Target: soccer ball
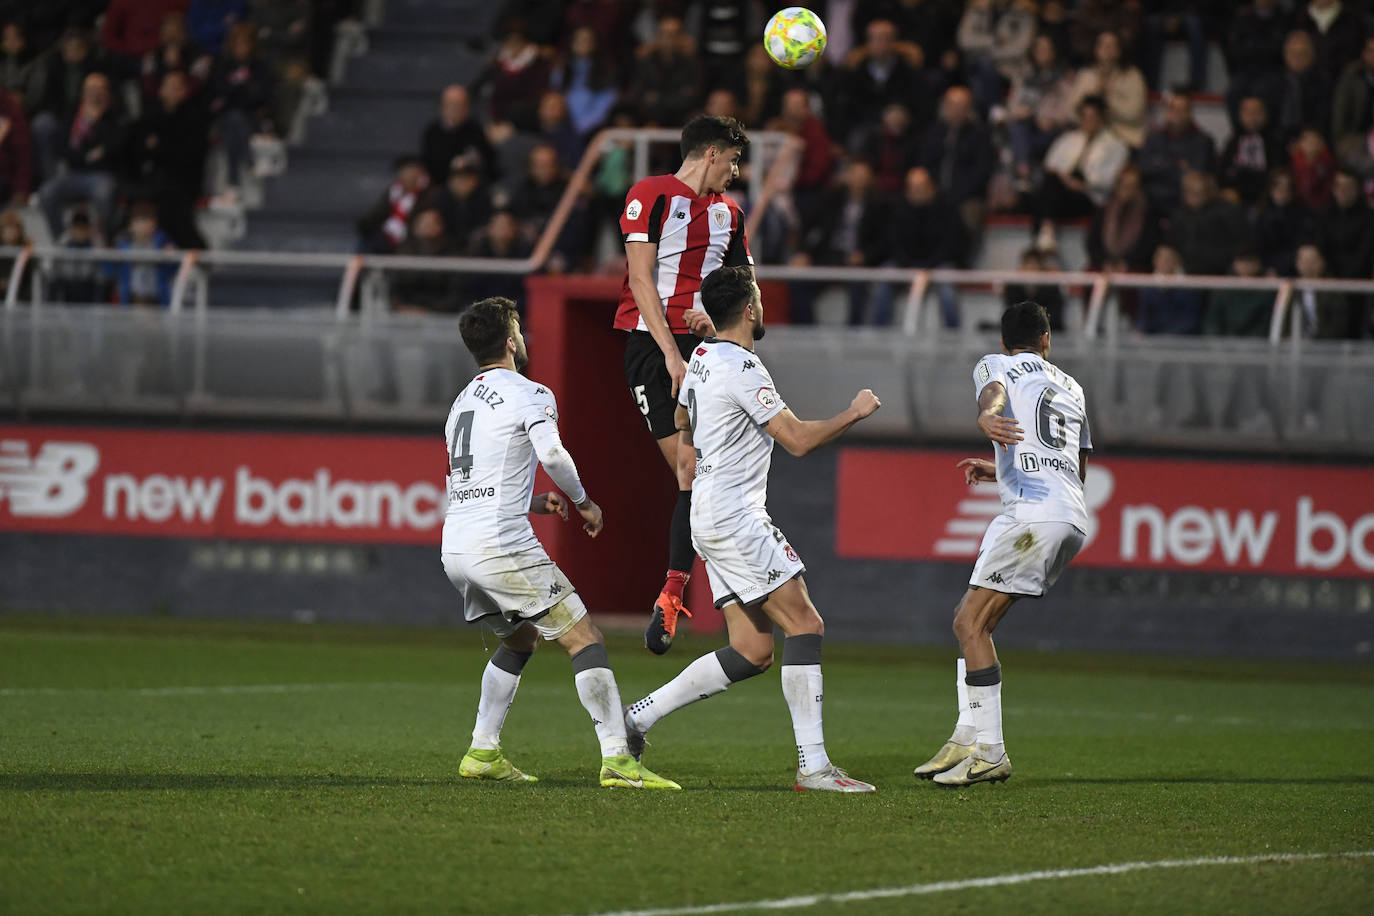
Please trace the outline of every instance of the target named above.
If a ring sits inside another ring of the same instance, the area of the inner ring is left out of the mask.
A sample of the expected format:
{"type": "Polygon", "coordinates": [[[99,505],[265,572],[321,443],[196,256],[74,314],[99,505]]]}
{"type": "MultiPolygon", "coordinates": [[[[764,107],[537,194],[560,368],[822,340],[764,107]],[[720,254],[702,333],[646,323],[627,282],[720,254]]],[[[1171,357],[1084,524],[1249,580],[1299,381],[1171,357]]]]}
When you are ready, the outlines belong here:
{"type": "Polygon", "coordinates": [[[764,46],[771,59],[780,66],[789,69],[802,69],[813,63],[824,51],[827,39],[825,26],[819,16],[808,9],[794,6],[782,9],[771,18],[766,27],[764,37],[764,46]]]}

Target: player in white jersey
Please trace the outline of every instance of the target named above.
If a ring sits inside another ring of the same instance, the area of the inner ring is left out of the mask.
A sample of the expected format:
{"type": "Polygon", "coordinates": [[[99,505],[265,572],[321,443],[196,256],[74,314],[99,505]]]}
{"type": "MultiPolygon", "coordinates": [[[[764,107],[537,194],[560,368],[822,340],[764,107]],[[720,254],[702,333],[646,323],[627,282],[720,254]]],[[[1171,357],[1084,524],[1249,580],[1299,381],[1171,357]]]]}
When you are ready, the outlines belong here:
{"type": "Polygon", "coordinates": [[[1001,323],[1003,354],[988,354],[974,369],[980,429],[994,444],[995,462],[973,457],[958,462],[968,484],[996,481],[1004,510],[987,527],[967,590],[955,613],[954,628],[963,655],[957,662],[958,721],[949,741],[928,761],[915,769],[915,775],[949,787],[1007,779],[1012,768],[1004,747],[1001,714],[1001,671],[991,633],[1018,597],[1042,597],[1083,545],[1089,521],[1083,494],[1087,452],[1092,448],[1083,390],[1073,378],[1049,362],[1050,332],[1047,312],[1036,302],[1021,302],[1005,311],[1001,323]]]}
{"type": "Polygon", "coordinates": [[[502,642],[485,668],[472,743],[459,765],[460,776],[511,782],[535,782],[506,759],[500,748],[500,732],[526,665],[540,637],[560,644],[571,657],[578,697],[592,718],[601,747],[600,785],[610,787],[679,789],[679,784],[653,774],[629,753],[618,688],[608,662],[603,638],[568,579],[543,550],[528,520],[529,512],[568,516],[568,501],[574,505],[589,536],[596,537],[603,525],[602,511],[586,494],[572,459],[560,441],[554,393],[520,374],[528,359],[514,302],[495,297],[475,303],[460,317],[460,334],[480,369],[454,402],[445,426],[448,461],[448,504],[443,533],[442,559],[446,574],[463,596],[465,619],[489,624],[502,642]],[[561,492],[533,493],[536,467],[541,463],[561,492]]]}
{"type": "Polygon", "coordinates": [[[703,279],[701,300],[718,333],[694,348],[675,412],[684,452],[695,465],[691,514],[692,544],[704,559],[716,607],[723,609],[729,632],[729,646],[695,659],[676,678],[625,709],[625,720],[632,753],[642,755],[645,733],[668,713],[727,689],[731,684],[762,673],[774,661],[773,625],[784,631],[781,684],[792,718],[799,758],[795,788],[868,793],[875,787],[852,778],[829,761],[823,740],[821,654],[823,622],[811,601],[802,577],[805,567],[785,536],[773,525],[764,505],[774,440],[798,457],[830,442],[881,406],[871,390],[860,391],[847,410],[827,420],[801,421],[787,408],[753,346],[763,335],[763,307],[749,266],[721,267],[703,279]]]}

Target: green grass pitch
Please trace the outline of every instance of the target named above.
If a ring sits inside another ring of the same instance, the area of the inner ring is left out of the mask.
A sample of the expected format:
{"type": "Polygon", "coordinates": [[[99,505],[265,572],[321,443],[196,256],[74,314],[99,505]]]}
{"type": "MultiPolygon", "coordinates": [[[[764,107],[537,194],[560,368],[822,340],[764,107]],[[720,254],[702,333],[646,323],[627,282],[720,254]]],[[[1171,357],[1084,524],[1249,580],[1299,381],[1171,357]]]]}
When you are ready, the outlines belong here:
{"type": "MultiPolygon", "coordinates": [[[[826,737],[834,760],[880,788],[872,797],[793,793],[793,737],[775,671],[667,719],[652,733],[647,763],[685,786],[680,794],[597,789],[598,749],[562,652],[545,645],[528,667],[502,743],[514,762],[544,781],[528,787],[458,779],[486,653],[476,632],[0,616],[0,913],[437,913],[592,914],[754,902],[809,895],[859,894],[796,901],[781,912],[867,914],[924,912],[1363,913],[1374,911],[1374,857],[1344,856],[1160,868],[943,890],[936,883],[1126,863],[1374,850],[1374,669],[1367,665],[1243,662],[1003,653],[1006,734],[1016,773],[1005,785],[948,791],[914,779],[909,771],[939,746],[953,723],[953,653],[945,650],[826,646],[826,737]],[[866,892],[907,887],[896,897],[866,892]]],[[[627,702],[657,686],[715,641],[686,639],[660,660],[621,636],[610,639],[611,658],[627,702]]]]}

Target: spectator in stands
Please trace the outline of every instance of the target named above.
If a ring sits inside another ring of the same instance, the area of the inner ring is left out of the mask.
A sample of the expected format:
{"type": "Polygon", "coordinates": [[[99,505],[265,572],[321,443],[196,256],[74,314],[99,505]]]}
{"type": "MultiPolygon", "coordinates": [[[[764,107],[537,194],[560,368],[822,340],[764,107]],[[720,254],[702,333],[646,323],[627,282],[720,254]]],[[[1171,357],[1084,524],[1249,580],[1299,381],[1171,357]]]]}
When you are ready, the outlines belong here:
{"type": "Polygon", "coordinates": [[[708,86],[739,86],[742,75],[742,61],[746,49],[757,42],[765,23],[757,10],[735,0],[697,0],[687,8],[687,24],[696,41],[702,63],[704,83],[708,86]]]}
{"type": "Polygon", "coordinates": [[[1312,219],[1310,213],[1296,201],[1292,174],[1285,168],[1276,168],[1269,173],[1267,194],[1255,213],[1253,220],[1256,245],[1264,261],[1266,272],[1283,276],[1293,276],[1295,272],[1295,254],[1300,241],[1311,234],[1312,219]]]}
{"type": "Polygon", "coordinates": [[[468,90],[460,85],[454,84],[445,88],[440,96],[439,116],[425,127],[421,140],[421,154],[432,183],[441,184],[455,167],[463,163],[472,163],[478,165],[486,181],[491,182],[499,177],[496,154],[481,124],[472,116],[468,90]]]}
{"type": "MultiPolygon", "coordinates": [[[[487,258],[518,259],[528,258],[531,250],[530,244],[520,234],[518,221],[509,210],[499,210],[494,213],[484,230],[480,232],[473,250],[473,256],[487,258]]],[[[519,303],[522,310],[525,299],[524,277],[519,275],[487,274],[474,274],[466,279],[466,299],[475,300],[496,296],[510,298],[519,303]]]]}
{"type": "MultiPolygon", "coordinates": [[[[1293,306],[1299,310],[1303,336],[1318,339],[1339,339],[1347,336],[1350,324],[1347,298],[1344,294],[1301,288],[1295,293],[1293,306]]],[[[1313,242],[1299,245],[1296,255],[1297,276],[1301,279],[1320,279],[1328,277],[1325,258],[1319,246],[1313,242]]]]}
{"type": "Polygon", "coordinates": [[[191,0],[187,14],[187,25],[189,33],[194,41],[212,55],[219,54],[223,45],[231,30],[245,19],[245,0],[191,0]]]}
{"type": "Polygon", "coordinates": [[[1121,39],[1115,32],[1105,31],[1099,34],[1095,44],[1093,62],[1078,71],[1074,89],[1075,107],[1085,96],[1096,95],[1103,97],[1107,107],[1107,126],[1132,148],[1138,148],[1145,138],[1147,91],[1143,77],[1138,69],[1122,58],[1121,39]]]}
{"type": "Polygon", "coordinates": [[[57,53],[49,53],[43,80],[43,100],[33,118],[31,124],[40,178],[46,181],[55,175],[65,143],[63,132],[81,104],[82,88],[88,75],[100,69],[89,35],[81,30],[73,29],[64,33],[57,53]]]}
{"type": "Polygon", "coordinates": [[[638,107],[641,120],[644,124],[678,126],[698,107],[702,88],[701,64],[696,55],[695,43],[686,32],[681,18],[670,15],[660,16],[654,40],[640,46],[636,53],[638,61],[633,82],[633,94],[638,107]]]}
{"type": "Polygon", "coordinates": [[[461,162],[451,173],[446,183],[435,190],[432,195],[433,206],[439,210],[448,235],[452,238],[459,251],[464,253],[471,247],[475,234],[488,224],[493,209],[490,189],[483,180],[480,166],[474,162],[461,162]]]}
{"type": "MultiPolygon", "coordinates": [[[[1197,289],[1161,285],[1144,288],[1139,292],[1136,328],[1146,334],[1196,335],[1201,331],[1203,308],[1203,294],[1197,289]]],[[[1183,262],[1177,249],[1167,244],[1161,244],[1155,251],[1153,260],[1155,276],[1172,277],[1184,275],[1183,262]]]]}
{"type": "Polygon", "coordinates": [[[64,205],[83,200],[90,200],[98,228],[108,225],[125,139],[124,124],[113,108],[109,79],[101,73],[91,73],[84,79],[80,105],[68,128],[64,154],[67,171],[48,179],[40,189],[40,203],[54,237],[62,233],[64,205]]]}
{"type": "Polygon", "coordinates": [[[964,86],[955,86],[948,89],[942,98],[939,117],[926,132],[922,140],[920,162],[936,180],[942,193],[957,208],[970,236],[976,236],[981,230],[986,208],[986,192],[994,161],[991,136],[985,124],[977,118],[972,92],[964,86]]]}
{"type": "MultiPolygon", "coordinates": [[[[825,192],[814,218],[803,226],[802,249],[791,261],[796,265],[853,266],[877,266],[887,259],[890,240],[889,207],[886,197],[876,187],[873,169],[865,160],[855,158],[843,171],[840,185],[825,192]]],[[[812,308],[816,287],[812,284],[799,284],[791,287],[790,319],[793,323],[810,324],[814,319],[812,308]]],[[[848,324],[861,325],[868,287],[867,283],[852,283],[845,286],[849,301],[848,324]]]]}
{"type": "Polygon", "coordinates": [[[875,19],[867,24],[865,44],[853,49],[843,63],[839,75],[841,104],[833,114],[841,143],[849,145],[857,131],[878,120],[880,114],[890,103],[906,104],[919,131],[931,114],[923,107],[925,98],[919,71],[923,61],[920,50],[911,45],[900,43],[896,26],[888,19],[875,19]]]}
{"type": "Polygon", "coordinates": [[[710,117],[718,117],[733,118],[739,121],[741,114],[738,98],[731,89],[718,88],[708,93],[703,108],[703,114],[710,117]]]}
{"type": "Polygon", "coordinates": [[[1167,96],[1164,117],[1160,126],[1150,131],[1137,157],[1143,176],[1147,195],[1158,212],[1165,215],[1172,213],[1179,204],[1178,175],[1188,171],[1211,172],[1214,166],[1215,145],[1210,135],[1201,130],[1193,119],[1191,98],[1185,92],[1174,92],[1167,96]]]}
{"type": "Polygon", "coordinates": [[[880,120],[864,140],[860,148],[860,155],[874,170],[876,186],[881,193],[895,194],[902,192],[909,170],[919,162],[921,136],[913,125],[908,108],[903,103],[894,102],[884,107],[880,120]]]}
{"type": "Polygon", "coordinates": [[[15,94],[22,105],[26,116],[31,116],[43,102],[43,79],[46,63],[35,49],[31,47],[20,21],[5,22],[0,32],[0,83],[10,92],[15,94]]]}
{"type": "MultiPolygon", "coordinates": [[[[1317,220],[1317,241],[1325,256],[1327,275],[1343,279],[1368,279],[1374,275],[1374,212],[1366,203],[1359,179],[1350,171],[1337,171],[1332,186],[1332,204],[1317,220]]],[[[1344,336],[1356,338],[1361,337],[1367,306],[1367,296],[1347,294],[1347,312],[1350,325],[1344,336]]]]}
{"type": "Polygon", "coordinates": [[[978,112],[985,118],[993,106],[1001,103],[1007,86],[1026,71],[1028,54],[1038,26],[1034,3],[1017,0],[969,0],[959,23],[956,42],[964,58],[978,112]]]}
{"type": "Polygon", "coordinates": [[[7,86],[0,82],[0,205],[11,201],[17,206],[24,206],[27,202],[33,186],[33,146],[28,122],[21,102],[7,90],[7,86]]]}
{"type": "MultiPolygon", "coordinates": [[[[862,1],[855,3],[851,21],[855,35],[866,35],[867,26],[873,21],[881,19],[892,23],[907,50],[918,52],[920,58],[928,62],[939,61],[946,52],[955,48],[955,40],[964,4],[958,0],[887,0],[872,3],[862,1]]],[[[825,22],[830,23],[835,17],[827,8],[825,22]]]]}
{"type": "MultiPolygon", "coordinates": [[[[1274,295],[1271,290],[1226,288],[1213,291],[1205,311],[1204,332],[1209,335],[1222,336],[1264,337],[1268,335],[1274,302],[1274,295]]],[[[1257,278],[1263,273],[1263,261],[1258,251],[1247,248],[1238,252],[1233,259],[1231,272],[1234,277],[1257,278]]]]}
{"type": "Polygon", "coordinates": [[[1239,99],[1255,95],[1272,99],[1274,91],[1274,75],[1282,69],[1284,41],[1288,31],[1287,18],[1279,6],[1278,0],[1256,0],[1231,18],[1223,47],[1228,72],[1227,107],[1233,121],[1237,119],[1239,99]]]}
{"type": "Polygon", "coordinates": [[[1218,195],[1214,178],[1209,174],[1196,171],[1186,171],[1180,180],[1182,204],[1172,217],[1168,233],[1169,244],[1182,255],[1185,270],[1190,274],[1207,275],[1224,275],[1229,268],[1236,253],[1250,246],[1250,227],[1240,207],[1218,195]]]}
{"type": "Polygon", "coordinates": [[[512,20],[506,24],[504,34],[491,61],[474,84],[474,88],[490,85],[487,107],[488,118],[493,122],[508,122],[518,130],[529,130],[533,128],[539,99],[549,84],[549,68],[545,50],[529,38],[524,21],[512,20]]]}
{"type": "Polygon", "coordinates": [[[540,99],[537,114],[537,134],[540,141],[554,147],[563,168],[570,171],[577,166],[581,158],[583,147],[581,136],[571,122],[565,97],[557,91],[549,90],[540,99]]]}
{"type": "Polygon", "coordinates": [[[1367,193],[1374,188],[1374,124],[1362,134],[1351,134],[1346,136],[1334,152],[1338,167],[1350,171],[1358,176],[1365,184],[1367,193]]]}
{"type": "Polygon", "coordinates": [[[1196,0],[1155,0],[1145,19],[1144,46],[1144,71],[1148,86],[1159,89],[1162,60],[1166,41],[1181,39],[1186,40],[1188,53],[1189,90],[1195,92],[1204,90],[1206,83],[1208,49],[1207,34],[1210,28],[1211,10],[1206,7],[1216,5],[1196,0]]]}
{"type": "Polygon", "coordinates": [[[246,18],[259,28],[259,51],[279,77],[289,62],[308,58],[312,19],[311,0],[249,0],[246,18]]]}
{"type": "MultiPolygon", "coordinates": [[[[98,262],[90,260],[64,260],[59,256],[54,263],[47,291],[49,297],[56,302],[78,304],[98,304],[108,301],[108,283],[98,262]]],[[[104,246],[103,236],[94,226],[86,209],[76,209],[71,215],[69,224],[57,240],[58,248],[70,250],[86,250],[104,246]]]]}
{"type": "MultiPolygon", "coordinates": [[[[392,310],[399,311],[447,313],[457,311],[462,305],[457,272],[446,271],[398,271],[393,275],[390,286],[392,310]]],[[[424,207],[414,212],[409,234],[399,247],[397,253],[403,255],[426,257],[441,257],[454,256],[460,253],[453,241],[446,233],[443,218],[439,210],[433,207],[424,207]]]]}
{"type": "Polygon", "coordinates": [[[1056,50],[1067,66],[1076,66],[1081,60],[1073,55],[1071,35],[1072,19],[1065,0],[1046,0],[1040,4],[1038,22],[1039,33],[1049,37],[1054,43],[1056,50]]]}
{"type": "MultiPolygon", "coordinates": [[[[890,231],[888,248],[890,261],[899,267],[939,268],[963,266],[967,253],[967,239],[957,207],[942,194],[929,171],[922,166],[908,171],[904,193],[894,204],[889,224],[890,231]]],[[[953,289],[942,285],[940,289],[942,320],[945,327],[958,327],[960,310],[953,289]]],[[[876,306],[875,323],[882,325],[890,323],[892,316],[892,290],[885,286],[876,306]]]]}
{"type": "Polygon", "coordinates": [[[161,24],[168,13],[185,11],[188,7],[188,0],[111,0],[103,19],[100,42],[110,56],[115,75],[120,79],[136,78],[140,70],[143,56],[158,47],[161,24]]]}
{"type": "Polygon", "coordinates": [[[1365,39],[1360,58],[1346,65],[1335,88],[1332,105],[1332,146],[1339,146],[1348,136],[1365,134],[1374,123],[1374,35],[1365,39]]]}
{"type": "MultiPolygon", "coordinates": [[[[1029,300],[1041,304],[1048,313],[1051,330],[1058,331],[1063,329],[1065,303],[1062,290],[1058,285],[1051,283],[1010,283],[1004,285],[1001,290],[1004,306],[1010,307],[1018,303],[1029,300]]],[[[1033,246],[1023,250],[1019,259],[1018,270],[1030,272],[1045,272],[1051,269],[1045,254],[1033,246]]]]}
{"type": "Polygon", "coordinates": [[[358,220],[357,227],[360,238],[360,251],[381,254],[394,253],[406,236],[411,215],[429,184],[428,174],[422,161],[416,156],[402,156],[394,164],[395,177],[387,189],[370,209],[358,220]]]}
{"type": "Polygon", "coordinates": [[[129,155],[130,176],[141,194],[156,205],[159,223],[178,248],[205,248],[205,243],[195,224],[194,208],[204,189],[204,170],[208,141],[208,121],[203,109],[190,98],[190,82],[186,73],[174,69],[163,76],[156,101],[133,127],[129,155]]]}
{"type": "MultiPolygon", "coordinates": [[[[28,246],[30,242],[25,231],[21,212],[13,206],[0,211],[0,247],[21,248],[28,246]]],[[[0,258],[0,296],[7,296],[15,259],[11,257],[0,258]]],[[[27,267],[18,280],[21,285],[28,272],[27,267]]]]}
{"type": "Polygon", "coordinates": [[[584,27],[592,29],[595,36],[595,47],[607,51],[603,56],[610,56],[611,49],[622,49],[630,47],[632,43],[628,26],[629,22],[624,4],[616,0],[571,0],[564,5],[562,28],[562,34],[574,36],[577,30],[584,27]]]}
{"type": "Polygon", "coordinates": [[[1321,69],[1316,66],[1312,41],[1306,32],[1296,31],[1288,34],[1283,46],[1283,69],[1275,84],[1269,108],[1275,116],[1277,132],[1282,142],[1290,142],[1306,126],[1318,124],[1325,126],[1329,123],[1331,85],[1321,69]]]}
{"type": "Polygon", "coordinates": [[[1237,127],[1224,148],[1219,161],[1220,187],[1234,192],[1245,207],[1252,207],[1259,203],[1265,194],[1269,173],[1275,168],[1285,165],[1287,160],[1284,148],[1269,128],[1267,107],[1260,96],[1247,96],[1240,101],[1237,127]]]}
{"type": "MultiPolygon", "coordinates": [[[[165,306],[170,303],[171,286],[177,265],[170,263],[138,262],[122,261],[112,265],[118,301],[121,305],[165,306]]],[[[167,250],[173,247],[171,240],[158,226],[156,208],[151,202],[139,201],[133,205],[128,229],[116,240],[116,247],[122,250],[145,251],[167,250]]]]}
{"type": "Polygon", "coordinates": [[[215,63],[211,80],[211,112],[216,118],[216,128],[223,142],[227,158],[229,185],[240,185],[242,170],[253,165],[252,138],[255,134],[272,134],[276,131],[272,119],[273,81],[268,69],[256,52],[256,29],[251,23],[240,23],[230,31],[224,51],[215,63]]]}
{"type": "MultiPolygon", "coordinates": [[[[543,231],[567,188],[567,175],[558,162],[556,151],[548,144],[538,144],[529,153],[527,173],[510,198],[510,211],[523,223],[531,234],[536,236],[543,231]]],[[[585,209],[579,204],[570,213],[555,242],[550,267],[558,272],[579,265],[589,245],[585,224],[585,209]]]]}
{"type": "Polygon", "coordinates": [[[170,72],[180,72],[186,74],[188,91],[193,95],[199,93],[209,80],[214,61],[212,56],[190,39],[187,34],[185,17],[183,13],[176,11],[167,14],[160,26],[158,47],[144,54],[141,65],[142,86],[145,97],[150,100],[158,96],[165,75],[170,72]]]}
{"type": "Polygon", "coordinates": [[[1289,148],[1289,153],[1296,197],[1311,213],[1318,213],[1326,209],[1330,202],[1332,183],[1335,171],[1334,159],[1319,129],[1314,127],[1303,129],[1289,148]]]}
{"type": "Polygon", "coordinates": [[[799,162],[792,188],[801,212],[805,215],[811,213],[811,206],[820,190],[828,185],[834,171],[835,161],[832,141],[823,122],[813,113],[810,98],[804,89],[794,88],[787,91],[783,97],[782,114],[772,126],[800,139],[803,145],[799,162]]]}
{"type": "Polygon", "coordinates": [[[1136,165],[1127,165],[1119,171],[1110,197],[1096,213],[1086,239],[1089,262],[1093,269],[1120,272],[1148,272],[1158,240],[1158,220],[1144,192],[1141,171],[1136,165]]]}
{"type": "Polygon", "coordinates": [[[1053,41],[1046,33],[1035,36],[1029,54],[1029,66],[1013,82],[1007,104],[1008,116],[1008,136],[1013,155],[1013,165],[1019,191],[1028,191],[1034,165],[1042,161],[1050,145],[1059,134],[1072,125],[1075,116],[1071,104],[1075,77],[1060,61],[1053,41]]]}
{"type": "Polygon", "coordinates": [[[751,46],[745,57],[744,72],[741,94],[742,122],[751,125],[765,123],[780,114],[782,94],[785,90],[782,70],[772,61],[761,42],[751,46]]]}
{"type": "Polygon", "coordinates": [[[1043,252],[1057,248],[1055,221],[1086,217],[1105,202],[1112,191],[1119,173],[1129,159],[1129,152],[1124,143],[1106,125],[1106,104],[1100,96],[1087,96],[1078,104],[1079,128],[1062,134],[1053,144],[1046,155],[1044,180],[1033,205],[1033,230],[1036,234],[1036,244],[1043,252]]]}
{"type": "Polygon", "coordinates": [[[1073,15],[1070,28],[1071,52],[1078,61],[1091,61],[1098,58],[1100,37],[1103,32],[1112,32],[1118,39],[1118,57],[1130,60],[1137,59],[1143,28],[1142,4],[1137,0],[1080,0],[1073,15]]]}
{"type": "Polygon", "coordinates": [[[1365,34],[1365,26],[1353,4],[1347,4],[1339,0],[1311,0],[1296,9],[1293,27],[1305,31],[1311,36],[1318,65],[1323,71],[1329,83],[1333,83],[1346,65],[1359,57],[1365,34]]]}
{"type": "Polygon", "coordinates": [[[591,26],[581,26],[573,31],[568,52],[551,74],[551,87],[563,92],[574,129],[583,137],[590,135],[606,123],[617,100],[617,78],[613,55],[598,53],[597,32],[591,26]]]}

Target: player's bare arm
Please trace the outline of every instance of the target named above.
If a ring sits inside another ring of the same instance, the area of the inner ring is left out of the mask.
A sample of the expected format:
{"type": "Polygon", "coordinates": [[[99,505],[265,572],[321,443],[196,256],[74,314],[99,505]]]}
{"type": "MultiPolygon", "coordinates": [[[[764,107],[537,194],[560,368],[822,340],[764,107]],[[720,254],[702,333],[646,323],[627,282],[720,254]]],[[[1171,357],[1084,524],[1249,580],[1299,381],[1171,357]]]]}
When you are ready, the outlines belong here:
{"type": "Polygon", "coordinates": [[[696,462],[696,451],[693,439],[689,411],[679,403],[675,412],[675,423],[679,436],[677,469],[679,481],[691,481],[695,478],[696,462]]]}
{"type": "Polygon", "coordinates": [[[672,381],[671,393],[675,398],[686,372],[686,365],[677,347],[653,279],[653,272],[658,253],[658,245],[653,242],[634,241],[625,243],[628,269],[628,284],[645,326],[663,353],[666,368],[672,381]]]}
{"type": "Polygon", "coordinates": [[[978,404],[980,411],[977,422],[980,429],[993,443],[1001,445],[1004,450],[1010,445],[1015,445],[1024,439],[1023,431],[1015,419],[1002,416],[1007,403],[1007,393],[1001,382],[994,381],[985,386],[979,393],[978,404]]]}
{"type": "Polygon", "coordinates": [[[1085,484],[1086,478],[1086,474],[1088,455],[1088,450],[1080,449],[1078,453],[1078,465],[1080,482],[1085,484]]]}
{"type": "Polygon", "coordinates": [[[600,533],[604,526],[604,520],[602,510],[597,504],[588,497],[583,502],[577,503],[575,507],[584,522],[583,528],[589,537],[595,538],[600,533]]]}
{"type": "Polygon", "coordinates": [[[960,461],[955,467],[963,469],[966,483],[971,486],[980,482],[995,482],[996,478],[995,464],[987,459],[970,457],[960,461]]]}
{"type": "Polygon", "coordinates": [[[535,494],[531,501],[530,512],[536,514],[557,514],[565,521],[568,517],[568,506],[561,494],[551,491],[549,492],[535,494]]]}
{"type": "Polygon", "coordinates": [[[869,389],[863,389],[856,395],[848,409],[826,420],[803,421],[798,418],[786,407],[763,428],[793,456],[801,457],[835,440],[856,423],[874,413],[881,405],[881,400],[869,389]]]}

